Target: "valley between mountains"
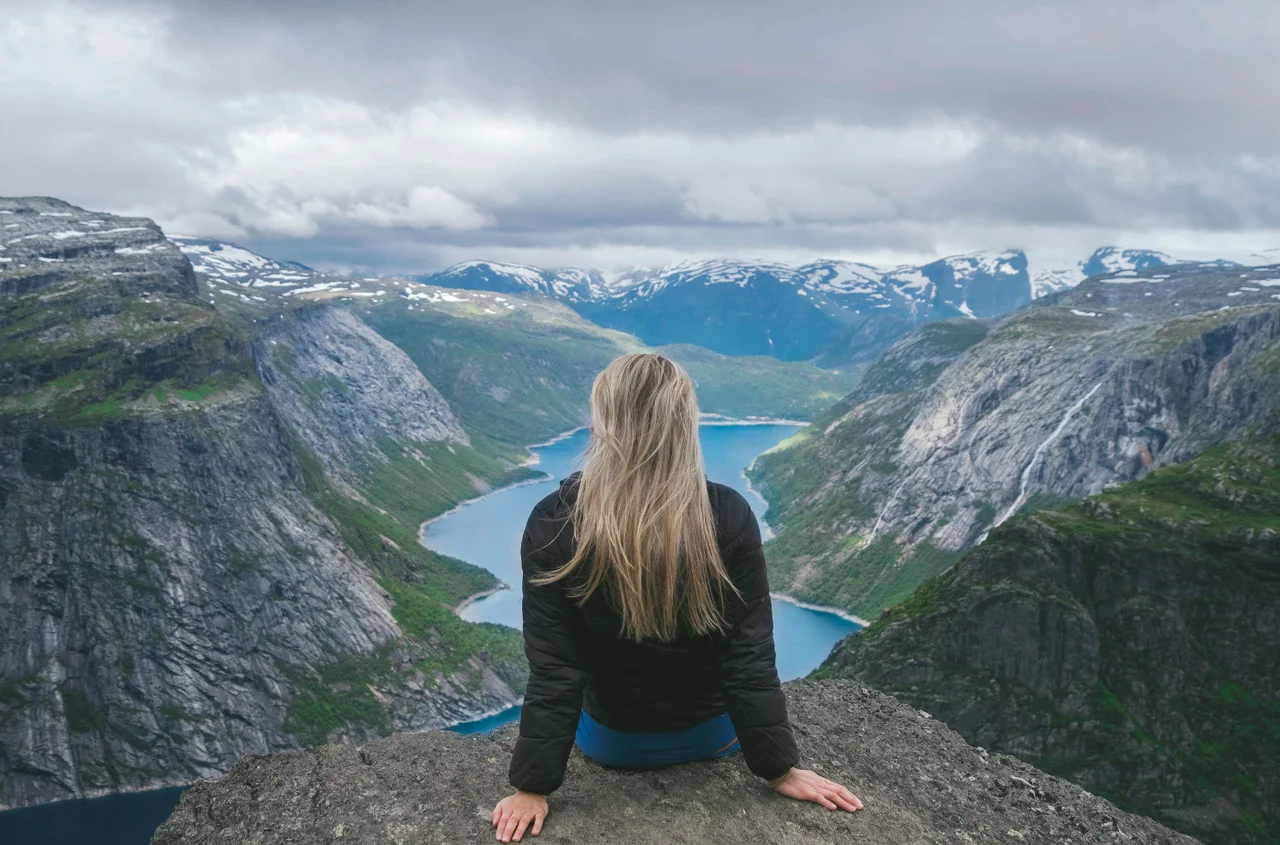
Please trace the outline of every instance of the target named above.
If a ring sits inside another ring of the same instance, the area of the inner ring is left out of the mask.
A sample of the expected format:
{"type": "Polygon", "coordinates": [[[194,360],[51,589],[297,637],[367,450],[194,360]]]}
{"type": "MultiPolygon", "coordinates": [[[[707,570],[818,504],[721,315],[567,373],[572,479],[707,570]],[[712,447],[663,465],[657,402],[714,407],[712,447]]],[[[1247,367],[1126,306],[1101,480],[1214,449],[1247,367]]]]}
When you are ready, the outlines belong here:
{"type": "MultiPolygon", "coordinates": [[[[118,218],[39,198],[0,201],[5,247],[0,272],[0,555],[0,650],[0,807],[181,783],[221,774],[243,756],[330,741],[361,742],[392,731],[442,726],[514,704],[523,692],[523,655],[517,630],[459,620],[451,608],[496,583],[488,571],[430,552],[417,543],[418,524],[467,498],[530,475],[524,447],[584,423],[589,385],[596,372],[617,354],[646,348],[632,336],[598,328],[555,302],[416,286],[345,301],[325,290],[294,297],[247,295],[198,277],[184,255],[148,220],[118,218]]],[[[706,386],[704,409],[724,415],[805,416],[847,391],[851,376],[773,359],[738,360],[690,347],[673,351],[706,386]]]]}
{"type": "Polygon", "coordinates": [[[420,546],[417,526],[465,499],[531,476],[526,447],[584,423],[590,379],[617,354],[656,348],[693,374],[705,413],[812,421],[749,467],[776,535],[766,546],[774,590],[878,621],[838,646],[818,674],[857,678],[930,713],[975,745],[1005,752],[1208,843],[1268,842],[1280,837],[1280,690],[1277,686],[1280,477],[1280,267],[1178,262],[1157,252],[1103,248],[1068,268],[1041,267],[1019,250],[963,256],[894,271],[830,261],[794,266],[715,261],[614,275],[475,262],[408,279],[338,277],[214,241],[166,237],[151,221],[113,217],[42,198],[0,200],[0,623],[0,806],[9,807],[215,777],[250,755],[444,725],[517,702],[523,690],[522,649],[514,629],[461,621],[452,608],[495,585],[490,573],[420,546]]]}

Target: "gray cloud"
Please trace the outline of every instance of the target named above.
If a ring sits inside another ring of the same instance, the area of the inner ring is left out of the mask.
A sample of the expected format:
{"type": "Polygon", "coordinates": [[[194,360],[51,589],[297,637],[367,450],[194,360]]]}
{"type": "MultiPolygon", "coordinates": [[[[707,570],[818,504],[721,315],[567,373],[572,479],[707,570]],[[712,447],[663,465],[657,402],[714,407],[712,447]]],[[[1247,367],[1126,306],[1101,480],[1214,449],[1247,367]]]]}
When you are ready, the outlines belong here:
{"type": "Polygon", "coordinates": [[[53,193],[86,205],[152,215],[170,228],[227,238],[312,263],[400,270],[427,269],[464,257],[611,264],[689,254],[833,254],[889,260],[1010,244],[1070,250],[1128,238],[1196,253],[1280,244],[1280,58],[1280,6],[1262,0],[1207,5],[1179,0],[916,2],[495,3],[250,2],[246,0],[11,3],[0,0],[0,111],[17,131],[0,132],[0,193],[53,193]]]}

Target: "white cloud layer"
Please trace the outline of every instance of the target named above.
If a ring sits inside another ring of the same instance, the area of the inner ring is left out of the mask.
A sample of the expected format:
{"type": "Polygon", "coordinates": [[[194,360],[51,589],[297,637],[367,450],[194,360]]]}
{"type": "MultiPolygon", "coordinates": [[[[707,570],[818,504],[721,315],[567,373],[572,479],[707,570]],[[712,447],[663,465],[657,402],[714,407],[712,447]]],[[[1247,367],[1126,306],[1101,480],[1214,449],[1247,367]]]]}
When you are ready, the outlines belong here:
{"type": "Polygon", "coordinates": [[[1184,255],[1242,255],[1280,245],[1280,86],[1280,61],[1263,36],[1280,24],[1280,9],[1260,2],[1218,3],[1211,16],[1195,4],[982,2],[891,11],[888,4],[814,3],[789,11],[780,4],[645,4],[468,4],[465,8],[388,3],[90,2],[0,2],[0,195],[48,194],[92,207],[153,216],[171,231],[231,239],[307,263],[419,272],[467,258],[617,266],[704,255],[804,258],[826,255],[889,263],[983,248],[1017,246],[1072,254],[1106,243],[1149,246],[1184,255]]]}

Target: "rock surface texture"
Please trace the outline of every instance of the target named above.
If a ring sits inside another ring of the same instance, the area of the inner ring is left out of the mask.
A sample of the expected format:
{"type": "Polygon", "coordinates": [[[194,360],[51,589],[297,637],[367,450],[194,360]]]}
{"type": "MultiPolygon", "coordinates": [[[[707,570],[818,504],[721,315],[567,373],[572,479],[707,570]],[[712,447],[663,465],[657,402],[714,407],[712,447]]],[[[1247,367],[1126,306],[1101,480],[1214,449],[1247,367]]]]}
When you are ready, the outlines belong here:
{"type": "MultiPolygon", "coordinates": [[[[251,342],[203,301],[191,265],[152,222],[88,212],[52,199],[0,199],[0,591],[0,808],[180,783],[225,772],[241,757],[326,740],[365,740],[396,728],[435,727],[510,704],[519,698],[482,652],[452,659],[443,626],[467,627],[438,600],[429,599],[413,560],[398,563],[395,582],[342,531],[307,480],[289,423],[306,424],[262,387],[250,355],[251,342]]],[[[384,367],[370,383],[398,377],[404,392],[388,425],[416,416],[417,431],[458,440],[462,432],[420,373],[384,367]]],[[[328,330],[340,328],[377,352],[359,324],[338,317],[328,330]]],[[[372,418],[354,399],[347,404],[352,420],[372,418]]]]}
{"type": "MultiPolygon", "coordinates": [[[[1018,761],[968,746],[959,736],[925,714],[854,682],[798,682],[787,686],[805,765],[849,786],[867,806],[858,814],[839,813],[776,796],[735,757],[644,773],[603,769],[574,752],[564,787],[550,798],[551,815],[537,843],[690,845],[717,842],[799,845],[803,843],[1151,843],[1193,843],[1152,821],[1121,812],[1106,801],[1018,761]]],[[[399,735],[358,748],[336,747],[243,760],[224,780],[198,785],[185,794],[170,819],[157,832],[151,845],[210,845],[233,842],[260,845],[413,845],[493,842],[488,818],[495,803],[507,793],[506,769],[514,739],[513,727],[487,737],[462,737],[445,732],[399,735]]]]}
{"type": "Polygon", "coordinates": [[[1215,844],[1280,840],[1280,558],[1280,435],[1233,442],[1062,511],[1043,511],[1012,519],[949,571],[835,649],[820,674],[858,678],[930,712],[976,744],[1017,756],[1215,844]]]}
{"type": "Polygon", "coordinates": [[[387,461],[376,445],[389,439],[416,442],[446,442],[468,445],[470,440],[444,398],[406,355],[347,310],[328,305],[300,309],[270,324],[255,344],[254,356],[261,378],[278,413],[338,480],[347,481],[353,471],[372,461],[387,461]]]}
{"type": "Polygon", "coordinates": [[[921,581],[945,568],[993,528],[1020,511],[1076,500],[1141,476],[1152,469],[1187,460],[1209,446],[1240,436],[1280,409],[1280,267],[1239,268],[1182,265],[1104,275],[1042,300],[990,325],[989,331],[918,330],[869,369],[864,386],[799,434],[757,459],[750,476],[771,504],[771,523],[779,534],[770,548],[776,587],[808,601],[845,606],[868,617],[908,596],[921,581]]]}

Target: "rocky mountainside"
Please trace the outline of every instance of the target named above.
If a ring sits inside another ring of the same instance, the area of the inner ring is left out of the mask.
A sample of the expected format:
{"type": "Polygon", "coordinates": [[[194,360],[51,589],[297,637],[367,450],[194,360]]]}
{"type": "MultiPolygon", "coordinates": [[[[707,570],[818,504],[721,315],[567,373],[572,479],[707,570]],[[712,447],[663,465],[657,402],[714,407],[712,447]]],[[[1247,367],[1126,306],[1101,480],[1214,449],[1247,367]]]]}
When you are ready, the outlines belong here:
{"type": "MultiPolygon", "coordinates": [[[[828,681],[787,684],[789,701],[805,764],[851,787],[866,807],[857,814],[836,813],[776,796],[747,771],[739,756],[647,773],[609,770],[590,763],[575,750],[564,787],[551,797],[551,815],[537,842],[598,843],[604,839],[625,845],[734,841],[778,845],[865,843],[1115,843],[1178,845],[1195,842],[1151,821],[1119,811],[1109,803],[1016,760],[966,745],[957,735],[926,715],[858,684],[828,681]]],[[[341,841],[361,845],[390,842],[492,842],[488,814],[506,792],[506,769],[514,739],[513,725],[489,737],[463,737],[439,731],[381,739],[360,749],[328,747],[313,752],[250,758],[221,781],[194,786],[155,835],[152,845],[208,845],[230,841],[268,844],[341,841]]]]}
{"type": "Polygon", "coordinates": [[[582,269],[548,270],[528,266],[472,261],[418,279],[425,282],[451,287],[512,293],[535,292],[562,300],[595,322],[635,334],[649,344],[694,343],[727,353],[769,355],[786,360],[814,360],[827,367],[869,362],[913,325],[953,317],[990,317],[1006,313],[1042,295],[1072,287],[1089,276],[1179,263],[1168,255],[1150,250],[1103,247],[1081,261],[1056,263],[1032,258],[1022,250],[994,251],[947,257],[922,265],[887,269],[846,261],[822,261],[798,264],[719,260],[686,262],[659,268],[640,268],[613,275],[582,269]]]}
{"type": "Polygon", "coordinates": [[[786,360],[820,359],[827,365],[866,360],[914,324],[941,317],[992,316],[1031,301],[1031,283],[1024,254],[1015,252],[946,258],[922,267],[889,271],[851,262],[825,261],[800,266],[740,261],[700,261],[631,271],[607,278],[596,271],[571,270],[551,271],[473,261],[420,279],[434,284],[510,292],[533,290],[560,299],[596,323],[632,333],[651,344],[694,343],[730,355],[767,355],[786,360]]]}
{"type": "MultiPolygon", "coordinates": [[[[650,345],[695,344],[731,355],[764,355],[790,361],[811,359],[828,368],[868,363],[911,327],[927,321],[955,317],[989,317],[1003,314],[1038,297],[1074,286],[1089,276],[1179,263],[1175,258],[1151,250],[1102,247],[1083,260],[1056,262],[1028,256],[1023,250],[993,251],[946,257],[926,264],[888,269],[847,261],[820,261],[803,264],[725,260],[692,261],[609,274],[581,268],[552,269],[472,260],[414,280],[437,287],[514,295],[540,295],[561,301],[597,324],[631,333],[650,345]]],[[[270,260],[236,245],[204,240],[175,238],[203,274],[223,281],[292,293],[338,282],[301,265],[270,260]]]]}
{"type": "Polygon", "coordinates": [[[1007,752],[1211,843],[1280,841],[1280,566],[1280,433],[1217,446],[1186,464],[1165,468],[1062,511],[1044,511],[1012,518],[955,566],[836,649],[819,674],[854,676],[927,710],[974,743],[1007,752]]]}
{"type": "Polygon", "coordinates": [[[684,365],[697,382],[701,409],[721,416],[809,419],[843,395],[857,382],[857,374],[763,356],[733,357],[689,345],[648,348],[634,336],[597,326],[563,304],[547,297],[445,288],[400,280],[342,279],[331,277],[294,289],[249,288],[237,282],[201,274],[210,304],[255,335],[299,310],[321,302],[350,312],[403,352],[432,381],[481,450],[515,462],[525,457],[524,445],[543,441],[585,423],[591,380],[611,359],[627,352],[650,350],[664,353],[684,365]]]}
{"type": "Polygon", "coordinates": [[[426,380],[350,315],[301,314],[259,339],[269,349],[297,343],[314,358],[288,377],[268,359],[261,369],[278,377],[264,390],[249,337],[205,301],[192,266],[152,222],[87,212],[55,199],[0,200],[0,595],[0,808],[183,782],[222,773],[244,755],[447,723],[514,702],[522,690],[517,636],[502,628],[464,624],[448,606],[494,582],[489,573],[411,546],[417,521],[398,532],[397,512],[335,492],[330,475],[358,481],[360,473],[327,472],[316,454],[342,459],[338,437],[382,439],[389,427],[402,428],[398,449],[421,437],[424,449],[471,451],[448,407],[426,380]],[[348,394],[324,415],[330,389],[348,394]],[[348,369],[335,372],[326,356],[346,356],[348,369]]]}
{"type": "Polygon", "coordinates": [[[1165,465],[1185,460],[1216,443],[1239,436],[1280,410],[1280,266],[1247,269],[1184,265],[1100,276],[985,326],[944,323],[911,334],[867,371],[862,386],[804,430],[758,459],[748,474],[773,505],[770,522],[778,532],[769,549],[777,587],[809,601],[841,605],[868,617],[908,596],[923,580],[947,567],[991,529],[1022,510],[1077,500],[1165,465]]]}
{"type": "Polygon", "coordinates": [[[256,339],[254,356],[263,382],[277,412],[325,467],[329,479],[353,483],[352,475],[389,459],[381,450],[368,447],[389,441],[470,445],[470,439],[445,399],[401,350],[388,342],[346,309],[320,306],[295,310],[286,319],[274,320],[256,339]]]}
{"type": "Polygon", "coordinates": [[[271,259],[240,246],[211,239],[171,236],[170,240],[188,257],[197,273],[249,287],[260,287],[292,290],[326,279],[328,275],[296,262],[271,259]]]}

